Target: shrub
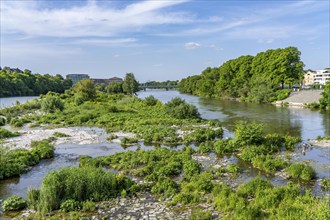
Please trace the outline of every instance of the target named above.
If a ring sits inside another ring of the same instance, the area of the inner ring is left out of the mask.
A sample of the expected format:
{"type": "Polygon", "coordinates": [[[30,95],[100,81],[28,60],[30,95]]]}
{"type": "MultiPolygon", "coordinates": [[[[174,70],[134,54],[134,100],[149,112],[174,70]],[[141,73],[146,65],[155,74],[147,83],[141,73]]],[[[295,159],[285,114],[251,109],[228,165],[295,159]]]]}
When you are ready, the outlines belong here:
{"type": "Polygon", "coordinates": [[[316,178],[316,174],[314,170],[309,166],[305,164],[301,163],[292,163],[286,170],[289,175],[294,178],[300,178],[304,180],[312,180],[316,178]]]}
{"type": "Polygon", "coordinates": [[[257,177],[247,183],[240,186],[237,191],[238,194],[246,198],[250,196],[255,195],[259,192],[266,189],[270,189],[273,187],[270,181],[262,179],[263,178],[257,177]]]}
{"type": "Polygon", "coordinates": [[[230,164],[227,166],[227,170],[229,173],[238,174],[240,171],[239,165],[238,167],[236,164],[230,164]]]}
{"type": "Polygon", "coordinates": [[[295,144],[299,143],[302,140],[298,137],[295,137],[287,135],[285,137],[284,135],[285,144],[285,148],[288,150],[293,151],[294,149],[295,144]]]}
{"type": "Polygon", "coordinates": [[[279,89],[281,90],[277,90],[276,93],[276,100],[283,100],[287,98],[292,90],[293,89],[279,89]]]}
{"type": "Polygon", "coordinates": [[[64,108],[64,104],[62,100],[57,96],[50,95],[46,95],[46,97],[41,100],[41,109],[46,112],[50,113],[54,113],[57,109],[58,110],[62,111],[64,108]]]}
{"type": "Polygon", "coordinates": [[[203,211],[202,209],[198,208],[197,209],[193,209],[191,214],[189,218],[189,220],[212,220],[213,218],[211,212],[209,210],[203,211]]]}
{"type": "Polygon", "coordinates": [[[193,160],[187,160],[183,165],[183,177],[184,179],[189,181],[195,175],[200,173],[201,169],[201,165],[193,160]]]}
{"type": "Polygon", "coordinates": [[[149,106],[153,106],[157,104],[158,100],[158,98],[157,100],[154,96],[150,95],[151,96],[146,97],[144,101],[145,101],[145,103],[149,106]]]}
{"type": "Polygon", "coordinates": [[[321,187],[325,190],[330,190],[330,179],[324,178],[325,179],[321,179],[321,187]]]}
{"type": "Polygon", "coordinates": [[[80,210],[81,208],[80,202],[76,201],[72,199],[69,199],[61,203],[60,207],[61,211],[67,212],[76,211],[80,210]]]}
{"type": "Polygon", "coordinates": [[[78,208],[77,202],[81,202],[89,200],[98,201],[110,198],[111,197],[119,195],[122,190],[126,190],[128,195],[135,191],[134,185],[135,183],[129,179],[121,175],[115,176],[113,173],[104,171],[103,169],[86,166],[82,167],[70,167],[50,172],[43,178],[40,190],[40,195],[37,206],[39,212],[46,213],[59,208],[69,210],[78,208]]]}
{"type": "Polygon", "coordinates": [[[160,178],[156,183],[151,189],[151,191],[152,193],[157,195],[158,196],[169,197],[174,195],[178,192],[179,186],[176,182],[170,179],[166,178],[160,178]]]}
{"type": "Polygon", "coordinates": [[[230,153],[234,152],[236,149],[236,145],[233,139],[229,139],[227,140],[218,140],[214,142],[214,149],[217,154],[221,154],[230,153]]]}
{"type": "Polygon", "coordinates": [[[26,202],[22,197],[16,196],[15,195],[5,199],[2,203],[2,207],[3,211],[18,211],[24,209],[26,206],[26,202]]]}
{"type": "Polygon", "coordinates": [[[85,211],[92,212],[96,210],[96,206],[95,202],[89,200],[82,203],[82,211],[85,211]]]}
{"type": "Polygon", "coordinates": [[[35,165],[41,160],[39,159],[49,158],[53,157],[54,153],[54,147],[49,142],[49,140],[44,140],[40,141],[31,143],[32,150],[29,151],[25,149],[15,149],[13,150],[1,149],[0,166],[1,164],[0,175],[0,179],[2,179],[18,175],[26,172],[28,167],[35,165]]]}
{"type": "Polygon", "coordinates": [[[36,189],[29,189],[27,193],[27,203],[28,207],[34,210],[37,210],[38,208],[39,199],[40,195],[40,190],[36,189]]]}
{"type": "Polygon", "coordinates": [[[197,108],[194,106],[185,102],[184,100],[177,97],[178,98],[173,98],[172,100],[165,104],[167,113],[171,115],[175,118],[182,119],[195,118],[199,118],[200,116],[200,115],[197,108]]]}
{"type": "Polygon", "coordinates": [[[2,128],[0,128],[0,139],[4,138],[8,138],[12,137],[19,136],[19,133],[17,132],[12,132],[6,129],[2,128]]]}
{"type": "Polygon", "coordinates": [[[6,123],[6,119],[5,118],[0,116],[0,126],[4,126],[6,123]]]}
{"type": "Polygon", "coordinates": [[[239,122],[236,126],[235,132],[234,132],[236,143],[241,146],[251,145],[256,144],[261,144],[263,141],[264,140],[263,135],[263,125],[255,122],[251,122],[243,121],[244,122],[239,122]]]}

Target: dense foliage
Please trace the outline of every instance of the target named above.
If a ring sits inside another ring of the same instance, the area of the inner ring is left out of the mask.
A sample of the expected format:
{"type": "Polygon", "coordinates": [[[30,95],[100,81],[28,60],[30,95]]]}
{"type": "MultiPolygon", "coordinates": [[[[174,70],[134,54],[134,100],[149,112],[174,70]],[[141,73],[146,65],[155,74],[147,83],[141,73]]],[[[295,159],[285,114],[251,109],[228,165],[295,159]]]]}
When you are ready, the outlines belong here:
{"type": "Polygon", "coordinates": [[[27,172],[29,167],[38,164],[41,159],[53,158],[54,154],[54,146],[50,142],[50,140],[46,139],[45,140],[33,142],[31,144],[31,150],[22,149],[18,149],[10,150],[0,145],[0,180],[21,174],[27,172]]]}
{"type": "Polygon", "coordinates": [[[0,128],[0,139],[12,137],[19,136],[19,133],[17,132],[12,132],[6,129],[2,128],[0,128]]]}
{"type": "Polygon", "coordinates": [[[320,105],[320,107],[324,109],[330,109],[330,82],[326,82],[328,83],[323,87],[324,91],[322,92],[322,96],[320,100],[319,99],[320,105]]]}
{"type": "Polygon", "coordinates": [[[18,211],[24,209],[26,206],[26,202],[22,197],[16,196],[15,195],[5,199],[2,203],[2,207],[3,211],[18,211]]]}
{"type": "Polygon", "coordinates": [[[50,91],[59,93],[63,93],[65,90],[70,88],[72,84],[71,80],[65,79],[59,74],[52,76],[48,74],[43,75],[39,74],[32,74],[31,71],[27,70],[22,71],[18,69],[13,70],[9,68],[3,68],[0,72],[0,97],[21,96],[37,96],[41,94],[45,94],[50,91]]]}
{"type": "Polygon", "coordinates": [[[110,172],[107,172],[102,169],[88,166],[82,167],[71,167],[49,172],[43,179],[40,190],[31,189],[28,193],[28,202],[29,206],[43,213],[46,213],[60,208],[64,211],[72,211],[82,209],[81,203],[88,200],[98,201],[105,200],[119,195],[123,190],[128,194],[136,192],[137,188],[135,183],[130,179],[119,174],[117,176],[110,172]]]}
{"type": "Polygon", "coordinates": [[[303,64],[300,60],[300,53],[296,47],[288,47],[283,49],[268,50],[264,52],[259,53],[255,56],[243,56],[226,62],[219,67],[211,68],[209,67],[203,71],[201,75],[191,76],[180,81],[179,88],[181,92],[204,96],[239,98],[243,100],[255,102],[271,102],[277,100],[286,98],[288,94],[288,90],[282,90],[285,84],[291,86],[295,83],[299,83],[303,76],[303,64]]]}

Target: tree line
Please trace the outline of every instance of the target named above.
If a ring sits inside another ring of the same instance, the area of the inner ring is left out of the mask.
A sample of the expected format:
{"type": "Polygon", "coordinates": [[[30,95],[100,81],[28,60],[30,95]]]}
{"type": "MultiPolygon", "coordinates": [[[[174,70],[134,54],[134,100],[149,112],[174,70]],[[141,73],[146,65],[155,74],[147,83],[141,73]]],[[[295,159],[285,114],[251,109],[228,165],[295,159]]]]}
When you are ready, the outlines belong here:
{"type": "Polygon", "coordinates": [[[42,75],[38,73],[34,74],[29,70],[12,69],[8,67],[4,67],[4,68],[0,70],[0,97],[23,96],[37,96],[41,94],[45,94],[50,91],[59,93],[63,93],[67,89],[71,88],[72,84],[71,79],[64,79],[61,75],[57,74],[54,76],[47,74],[42,75]]]}
{"type": "Polygon", "coordinates": [[[219,67],[208,67],[199,75],[192,76],[182,79],[179,84],[179,90],[182,92],[202,96],[216,97],[233,98],[238,98],[245,101],[258,102],[270,102],[285,98],[289,92],[288,90],[283,90],[284,86],[288,85],[290,89],[294,84],[299,84],[303,77],[303,63],[300,59],[301,52],[295,47],[288,47],[286,48],[272,49],[259,53],[255,56],[248,55],[239,57],[226,62],[219,67]]]}

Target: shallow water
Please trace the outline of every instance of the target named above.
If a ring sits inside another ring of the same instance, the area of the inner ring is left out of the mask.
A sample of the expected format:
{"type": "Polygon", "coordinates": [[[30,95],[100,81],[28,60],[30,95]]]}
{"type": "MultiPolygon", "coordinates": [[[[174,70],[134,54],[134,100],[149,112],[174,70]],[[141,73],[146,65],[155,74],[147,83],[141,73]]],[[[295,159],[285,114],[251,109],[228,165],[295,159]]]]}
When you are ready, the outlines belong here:
{"type": "MultiPolygon", "coordinates": [[[[151,90],[137,93],[142,98],[152,95],[163,102],[168,102],[173,98],[178,96],[197,106],[203,118],[208,119],[216,119],[222,122],[223,126],[229,130],[225,131],[225,137],[233,137],[232,133],[235,124],[240,120],[257,121],[265,124],[265,128],[267,132],[274,132],[299,136],[304,140],[313,139],[319,136],[330,135],[330,111],[326,112],[314,111],[307,109],[297,108],[279,107],[271,105],[263,105],[208,98],[203,98],[182,94],[177,91],[151,90]]],[[[26,193],[29,188],[38,188],[44,175],[51,170],[55,170],[67,166],[77,166],[79,155],[88,155],[94,157],[112,154],[123,151],[131,150],[135,151],[139,147],[146,149],[153,149],[153,147],[145,146],[141,143],[125,149],[121,147],[119,143],[110,143],[106,141],[107,134],[101,129],[94,129],[102,140],[97,144],[79,144],[71,143],[56,145],[55,158],[48,160],[42,160],[38,165],[34,167],[27,173],[17,177],[2,181],[0,185],[0,199],[4,199],[12,195],[19,195],[26,198],[26,193]]],[[[317,170],[317,176],[321,178],[325,177],[330,178],[330,148],[322,148],[314,147],[307,150],[304,156],[298,147],[295,154],[292,158],[293,161],[306,161],[317,170]]],[[[265,176],[264,174],[258,170],[251,167],[250,165],[234,156],[229,155],[227,159],[231,163],[237,164],[242,170],[241,174],[235,178],[228,178],[228,181],[238,184],[246,182],[259,175],[265,176]]],[[[279,177],[273,176],[266,176],[275,185],[283,185],[286,181],[279,177]]],[[[319,183],[314,182],[313,192],[318,194],[321,193],[319,183]]],[[[218,160],[217,156],[213,154],[213,160],[218,160]]],[[[310,185],[302,185],[302,187],[310,187],[310,185]]],[[[181,146],[175,149],[181,149],[181,146]]]]}

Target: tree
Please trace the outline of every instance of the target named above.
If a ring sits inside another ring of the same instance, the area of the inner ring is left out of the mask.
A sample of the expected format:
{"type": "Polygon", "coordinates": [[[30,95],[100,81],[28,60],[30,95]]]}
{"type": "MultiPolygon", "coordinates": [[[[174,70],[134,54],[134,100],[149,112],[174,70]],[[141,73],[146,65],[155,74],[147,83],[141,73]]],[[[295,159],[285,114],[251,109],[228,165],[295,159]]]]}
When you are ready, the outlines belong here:
{"type": "Polygon", "coordinates": [[[330,109],[330,80],[329,83],[328,81],[324,87],[324,91],[322,92],[322,96],[319,101],[320,103],[321,108],[326,109],[330,109]]]}
{"type": "Polygon", "coordinates": [[[122,88],[123,86],[123,92],[127,94],[132,95],[139,91],[139,87],[138,89],[139,84],[136,80],[134,74],[132,73],[127,73],[123,82],[122,88]]]}
{"type": "Polygon", "coordinates": [[[85,79],[78,81],[73,87],[73,91],[78,95],[83,96],[81,97],[85,100],[83,101],[90,100],[91,100],[95,98],[96,96],[96,90],[94,82],[90,79],[85,79]]]}
{"type": "Polygon", "coordinates": [[[106,90],[107,92],[112,94],[123,93],[123,82],[111,82],[106,88],[106,90]]]}
{"type": "Polygon", "coordinates": [[[46,112],[53,113],[57,110],[58,110],[62,111],[64,108],[64,104],[62,100],[57,96],[50,93],[49,92],[41,101],[41,109],[46,112]]]}

